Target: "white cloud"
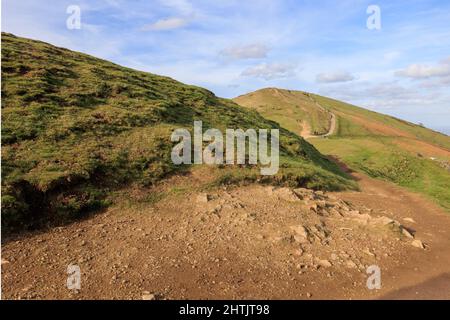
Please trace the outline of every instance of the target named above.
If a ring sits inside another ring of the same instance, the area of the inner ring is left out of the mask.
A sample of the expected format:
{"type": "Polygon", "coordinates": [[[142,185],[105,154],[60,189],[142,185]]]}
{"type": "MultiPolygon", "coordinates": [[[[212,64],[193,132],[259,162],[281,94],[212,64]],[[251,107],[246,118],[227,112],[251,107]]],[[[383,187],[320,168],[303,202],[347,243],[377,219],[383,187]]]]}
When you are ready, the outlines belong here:
{"type": "Polygon", "coordinates": [[[189,24],[194,17],[195,13],[192,5],[189,1],[185,0],[160,0],[161,4],[162,5],[169,8],[171,12],[172,17],[168,17],[160,19],[153,23],[143,26],[141,30],[148,31],[161,31],[178,29],[184,27],[189,24]]]}
{"type": "Polygon", "coordinates": [[[177,29],[186,26],[188,23],[188,19],[184,18],[176,17],[171,17],[173,18],[169,18],[161,19],[152,24],[144,26],[142,29],[145,31],[160,31],[177,29]]]}
{"type": "Polygon", "coordinates": [[[430,113],[433,107],[445,111],[449,106],[449,98],[448,94],[436,91],[422,90],[417,85],[410,87],[405,87],[397,82],[388,82],[373,84],[370,82],[364,82],[357,85],[351,84],[344,84],[337,86],[331,86],[322,88],[318,93],[352,103],[359,106],[371,109],[371,110],[384,112],[388,109],[390,114],[395,111],[394,115],[398,116],[405,119],[414,119],[408,116],[415,110],[420,114],[425,115],[430,113]],[[427,113],[422,111],[427,109],[427,113]]]}
{"type": "Polygon", "coordinates": [[[223,56],[230,59],[237,59],[235,60],[244,59],[251,59],[266,58],[267,54],[270,49],[266,45],[262,44],[250,44],[248,45],[235,46],[222,50],[219,54],[223,56]]]}
{"type": "Polygon", "coordinates": [[[418,64],[414,64],[409,66],[405,69],[394,72],[396,76],[411,78],[416,79],[423,79],[437,77],[446,77],[450,76],[450,56],[434,66],[424,65],[418,64]]]}
{"type": "Polygon", "coordinates": [[[346,82],[354,80],[355,78],[353,75],[348,72],[344,71],[337,71],[335,72],[318,74],[316,77],[316,81],[320,83],[329,83],[346,82]]]}
{"type": "Polygon", "coordinates": [[[279,79],[284,78],[288,78],[294,76],[296,67],[292,64],[272,63],[270,64],[264,63],[248,68],[241,73],[242,76],[246,76],[260,78],[267,80],[279,79]]]}

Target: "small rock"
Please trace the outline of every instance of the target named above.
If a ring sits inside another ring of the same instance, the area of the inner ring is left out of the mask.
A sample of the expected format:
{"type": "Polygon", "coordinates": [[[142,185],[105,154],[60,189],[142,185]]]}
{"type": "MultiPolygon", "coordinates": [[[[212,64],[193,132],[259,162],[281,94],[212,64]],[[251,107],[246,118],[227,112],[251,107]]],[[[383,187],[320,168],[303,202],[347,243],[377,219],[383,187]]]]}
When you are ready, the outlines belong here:
{"type": "Polygon", "coordinates": [[[211,198],[208,194],[204,193],[202,193],[197,196],[197,202],[202,203],[206,203],[211,200],[211,198]]]}
{"type": "Polygon", "coordinates": [[[412,223],[415,223],[414,219],[407,217],[406,217],[402,219],[404,220],[404,221],[412,223]]]}
{"type": "Polygon", "coordinates": [[[425,247],[422,241],[415,239],[417,240],[413,240],[411,243],[411,245],[417,248],[424,249],[425,249],[425,247]]]}
{"type": "Polygon", "coordinates": [[[291,189],[284,187],[282,188],[275,189],[273,190],[273,194],[275,194],[279,198],[283,200],[292,202],[297,201],[299,201],[299,198],[291,189]]]}
{"type": "Polygon", "coordinates": [[[363,254],[364,253],[370,256],[376,256],[367,248],[363,250],[363,254]]]}
{"type": "Polygon", "coordinates": [[[313,297],[312,296],[312,294],[308,292],[307,291],[306,296],[309,298],[313,297]]]}
{"type": "Polygon", "coordinates": [[[297,236],[299,236],[305,239],[307,239],[308,235],[308,232],[306,228],[302,225],[298,225],[296,226],[291,226],[291,228],[297,236]]]}
{"type": "Polygon", "coordinates": [[[414,237],[406,228],[402,227],[401,230],[402,230],[402,234],[408,238],[413,239],[414,237]]]}
{"type": "Polygon", "coordinates": [[[326,268],[330,267],[333,265],[329,262],[331,261],[325,260],[318,260],[317,263],[319,266],[326,268]]]}
{"type": "Polygon", "coordinates": [[[396,221],[388,217],[384,216],[381,217],[377,217],[379,218],[374,219],[374,223],[377,224],[379,224],[383,226],[394,224],[393,225],[399,224],[396,221]]]}
{"type": "Polygon", "coordinates": [[[368,214],[362,214],[358,211],[357,210],[353,210],[348,213],[348,214],[351,218],[353,220],[361,224],[366,225],[372,220],[372,217],[368,214]]]}
{"type": "Polygon", "coordinates": [[[153,294],[147,291],[144,291],[143,295],[142,296],[142,300],[156,300],[156,298],[155,294],[153,294]]]}
{"type": "Polygon", "coordinates": [[[347,268],[356,269],[357,267],[357,265],[351,260],[347,260],[346,262],[346,266],[347,268]]]}

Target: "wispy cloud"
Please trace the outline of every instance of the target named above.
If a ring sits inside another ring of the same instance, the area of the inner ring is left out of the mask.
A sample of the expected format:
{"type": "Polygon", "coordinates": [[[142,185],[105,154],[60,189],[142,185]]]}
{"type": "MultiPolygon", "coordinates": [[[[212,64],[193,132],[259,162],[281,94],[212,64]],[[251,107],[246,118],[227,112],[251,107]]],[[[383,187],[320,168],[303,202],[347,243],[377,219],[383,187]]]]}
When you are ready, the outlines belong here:
{"type": "Polygon", "coordinates": [[[416,79],[423,79],[437,77],[446,77],[450,76],[450,56],[439,63],[439,64],[433,66],[427,65],[417,64],[413,64],[409,66],[405,69],[395,72],[395,75],[398,76],[416,79]]]}
{"type": "Polygon", "coordinates": [[[160,31],[178,29],[186,26],[192,21],[195,14],[194,8],[190,2],[186,0],[160,0],[161,5],[168,8],[171,15],[167,17],[162,18],[156,21],[149,24],[144,25],[141,29],[145,31],[160,31]]]}
{"type": "Polygon", "coordinates": [[[292,64],[278,63],[263,63],[258,65],[250,67],[244,70],[241,75],[243,76],[261,78],[265,80],[279,79],[293,77],[295,73],[296,66],[292,64]]]}
{"type": "Polygon", "coordinates": [[[246,45],[234,46],[221,50],[220,55],[226,58],[239,60],[240,59],[257,59],[266,58],[269,51],[269,47],[263,44],[250,44],[246,45]]]}
{"type": "Polygon", "coordinates": [[[346,71],[334,71],[336,72],[326,73],[321,73],[316,76],[316,81],[320,83],[329,83],[346,82],[354,80],[355,78],[352,74],[346,71]]]}
{"type": "Polygon", "coordinates": [[[142,30],[145,31],[157,31],[170,30],[177,29],[183,27],[187,25],[189,21],[187,18],[171,17],[173,18],[169,18],[161,19],[151,24],[143,26],[142,30]]]}

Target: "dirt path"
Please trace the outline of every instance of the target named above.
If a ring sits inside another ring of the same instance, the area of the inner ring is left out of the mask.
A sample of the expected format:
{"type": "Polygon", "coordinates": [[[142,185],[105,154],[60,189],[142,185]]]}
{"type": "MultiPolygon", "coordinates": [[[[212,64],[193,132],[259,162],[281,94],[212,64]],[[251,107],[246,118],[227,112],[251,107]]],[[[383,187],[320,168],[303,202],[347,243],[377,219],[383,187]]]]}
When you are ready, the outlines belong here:
{"type": "Polygon", "coordinates": [[[314,102],[319,109],[321,109],[330,114],[330,124],[328,132],[324,134],[320,135],[313,135],[311,131],[311,126],[305,121],[302,122],[302,128],[301,135],[304,139],[315,138],[323,138],[327,137],[331,135],[335,132],[336,128],[336,118],[335,114],[329,111],[322,106],[312,98],[310,96],[310,100],[314,102]]]}
{"type": "Polygon", "coordinates": [[[330,126],[329,130],[326,134],[318,136],[319,137],[326,137],[331,135],[335,132],[336,126],[336,118],[335,114],[330,112],[331,116],[330,122],[330,126]]]}
{"type": "MultiPolygon", "coordinates": [[[[66,226],[2,240],[2,275],[3,299],[94,299],[140,299],[144,298],[185,299],[229,298],[234,299],[301,299],[412,298],[449,298],[450,248],[450,216],[426,199],[385,182],[371,179],[363,175],[354,173],[363,191],[325,194],[304,190],[279,189],[257,185],[221,189],[205,193],[192,190],[180,193],[174,193],[153,205],[146,203],[150,191],[134,190],[106,212],[66,226]],[[377,264],[382,270],[382,290],[367,290],[366,267],[377,264]],[[81,290],[77,294],[66,288],[68,264],[77,264],[81,271],[81,290]],[[395,219],[403,224],[427,246],[425,250],[413,247],[409,238],[402,235],[389,218],[395,219]]],[[[180,190],[188,185],[194,188],[208,182],[204,175],[196,173],[183,177],[174,177],[150,192],[155,195],[168,190],[180,190]]]]}
{"type": "MultiPolygon", "coordinates": [[[[423,240],[427,245],[427,251],[412,251],[402,265],[392,269],[386,270],[383,283],[383,290],[377,297],[385,299],[450,299],[450,214],[423,196],[406,190],[391,183],[371,178],[361,173],[351,172],[361,187],[361,192],[349,192],[339,193],[339,197],[357,204],[363,204],[369,207],[391,212],[393,218],[403,222],[409,229],[415,231],[415,236],[423,240]]],[[[360,297],[365,298],[364,292],[360,297]]],[[[344,169],[349,170],[344,165],[344,169]]]]}

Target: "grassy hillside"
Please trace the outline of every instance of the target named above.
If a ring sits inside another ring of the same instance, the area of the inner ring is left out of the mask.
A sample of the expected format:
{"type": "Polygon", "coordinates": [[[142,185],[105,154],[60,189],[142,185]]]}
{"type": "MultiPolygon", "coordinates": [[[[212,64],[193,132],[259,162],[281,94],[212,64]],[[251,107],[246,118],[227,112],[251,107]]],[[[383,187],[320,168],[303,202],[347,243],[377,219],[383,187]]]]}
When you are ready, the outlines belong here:
{"type": "Polygon", "coordinates": [[[304,108],[312,109],[318,105],[336,115],[336,128],[334,134],[328,138],[310,138],[309,141],[323,153],[337,157],[355,170],[363,172],[371,176],[388,180],[415,191],[425,194],[450,211],[450,137],[417,125],[392,117],[374,112],[322,96],[295,91],[277,89],[276,94],[273,89],[263,89],[247,95],[238,97],[234,100],[246,107],[255,108],[259,106],[260,112],[281,125],[286,126],[298,123],[309,122],[311,118],[296,114],[294,119],[290,117],[295,113],[291,110],[282,110],[287,114],[286,119],[273,117],[269,112],[274,108],[280,107],[292,109],[292,106],[305,104],[304,108]],[[284,99],[279,99],[279,93],[290,95],[292,99],[287,105],[284,99]],[[260,99],[271,95],[269,106],[260,99]],[[252,99],[256,94],[259,99],[252,99]],[[311,97],[309,101],[303,97],[311,97]],[[299,99],[295,100],[296,95],[299,99]]]}
{"type": "Polygon", "coordinates": [[[244,95],[235,98],[234,101],[239,104],[256,110],[265,117],[281,124],[287,129],[300,135],[306,124],[312,132],[316,134],[323,134],[328,131],[330,118],[329,113],[316,105],[309,94],[303,92],[290,90],[282,90],[274,88],[263,89],[244,95]]]}
{"type": "Polygon", "coordinates": [[[338,115],[338,127],[340,123],[341,127],[335,135],[338,136],[380,136],[405,138],[414,141],[422,141],[440,147],[448,151],[450,150],[450,137],[441,133],[429,129],[397,118],[375,112],[345,103],[340,101],[317,95],[311,94],[310,96],[322,106],[338,115]]]}
{"type": "Polygon", "coordinates": [[[2,33],[2,226],[9,228],[21,228],[39,225],[43,222],[65,220],[78,217],[91,210],[97,210],[106,206],[112,201],[111,192],[133,184],[144,188],[156,183],[168,175],[192,168],[174,166],[170,159],[171,144],[170,135],[174,129],[182,127],[192,130],[193,120],[203,120],[203,130],[213,127],[221,129],[230,128],[280,129],[281,169],[276,176],[261,178],[257,167],[235,167],[215,168],[218,183],[237,183],[241,181],[257,181],[335,190],[355,187],[354,183],[333,163],[320,154],[314,147],[293,133],[264,118],[258,113],[239,106],[230,100],[222,99],[205,89],[180,83],[169,78],[126,68],[83,54],[56,47],[42,42],[25,39],[2,33]]]}

